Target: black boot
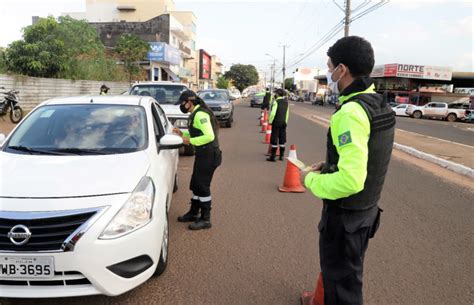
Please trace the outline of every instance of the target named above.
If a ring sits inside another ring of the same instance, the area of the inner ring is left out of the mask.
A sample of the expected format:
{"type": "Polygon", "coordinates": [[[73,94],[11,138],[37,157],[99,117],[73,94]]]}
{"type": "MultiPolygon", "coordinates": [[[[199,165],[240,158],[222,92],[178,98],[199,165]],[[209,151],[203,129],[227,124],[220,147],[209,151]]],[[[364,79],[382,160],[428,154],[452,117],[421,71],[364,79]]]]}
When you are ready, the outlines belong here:
{"type": "Polygon", "coordinates": [[[277,148],[273,147],[271,149],[271,154],[266,160],[271,162],[275,162],[276,160],[276,156],[277,148]]]}
{"type": "Polygon", "coordinates": [[[285,147],[281,147],[280,145],[280,155],[279,160],[282,161],[284,160],[285,147]]]}
{"type": "Polygon", "coordinates": [[[183,215],[178,217],[178,221],[181,222],[192,222],[198,220],[199,216],[200,201],[199,200],[191,199],[191,205],[190,209],[187,213],[183,215]]]}
{"type": "Polygon", "coordinates": [[[208,229],[212,227],[212,225],[210,221],[210,215],[211,207],[210,202],[205,204],[206,205],[201,204],[201,215],[200,219],[189,225],[189,229],[191,230],[195,230],[208,229]]]}

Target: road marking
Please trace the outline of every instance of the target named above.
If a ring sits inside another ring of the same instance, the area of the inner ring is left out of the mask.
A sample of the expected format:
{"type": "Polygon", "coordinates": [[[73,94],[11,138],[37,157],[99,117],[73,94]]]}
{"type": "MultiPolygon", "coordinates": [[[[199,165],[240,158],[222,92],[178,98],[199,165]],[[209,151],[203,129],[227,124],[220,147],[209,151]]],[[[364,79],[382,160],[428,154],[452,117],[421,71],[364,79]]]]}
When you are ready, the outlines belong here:
{"type": "Polygon", "coordinates": [[[395,130],[405,132],[416,136],[420,136],[432,139],[437,140],[448,143],[456,145],[459,145],[468,148],[474,148],[474,146],[464,144],[443,139],[430,136],[417,133],[401,129],[398,128],[395,130]]]}

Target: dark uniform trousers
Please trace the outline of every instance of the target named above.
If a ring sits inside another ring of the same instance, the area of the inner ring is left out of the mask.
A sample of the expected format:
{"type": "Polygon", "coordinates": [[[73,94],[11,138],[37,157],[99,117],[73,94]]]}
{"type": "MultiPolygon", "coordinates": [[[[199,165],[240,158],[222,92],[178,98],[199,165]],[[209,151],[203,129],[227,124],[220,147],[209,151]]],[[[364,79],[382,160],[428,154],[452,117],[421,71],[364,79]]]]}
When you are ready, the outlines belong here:
{"type": "Polygon", "coordinates": [[[286,123],[276,123],[272,125],[272,129],[270,141],[271,145],[275,147],[279,144],[280,146],[284,146],[286,142],[286,127],[287,127],[286,123]]]}
{"type": "Polygon", "coordinates": [[[196,151],[194,164],[192,178],[191,176],[190,189],[194,195],[200,197],[207,197],[211,196],[210,186],[214,173],[218,166],[220,166],[222,162],[222,154],[221,150],[217,147],[211,147],[206,145],[205,147],[196,147],[196,151]]]}
{"type": "Polygon", "coordinates": [[[363,305],[362,284],[364,257],[368,246],[368,242],[375,234],[379,226],[381,209],[376,206],[364,211],[352,211],[325,204],[322,213],[321,220],[318,227],[320,234],[319,245],[321,268],[323,276],[324,296],[324,305],[363,305]]]}

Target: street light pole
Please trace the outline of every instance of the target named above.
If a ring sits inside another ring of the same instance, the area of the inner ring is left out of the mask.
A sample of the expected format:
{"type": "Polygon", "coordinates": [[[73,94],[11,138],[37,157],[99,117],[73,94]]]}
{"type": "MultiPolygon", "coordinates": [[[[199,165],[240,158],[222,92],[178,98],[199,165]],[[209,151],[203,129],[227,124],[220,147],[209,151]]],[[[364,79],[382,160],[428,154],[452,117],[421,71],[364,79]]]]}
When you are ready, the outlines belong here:
{"type": "Polygon", "coordinates": [[[349,25],[351,21],[350,19],[351,15],[351,0],[344,0],[346,1],[345,6],[345,14],[344,31],[344,37],[350,36],[349,35],[349,25]]]}
{"type": "Polygon", "coordinates": [[[285,89],[285,81],[286,67],[285,60],[286,52],[286,48],[290,46],[288,45],[284,45],[282,46],[283,48],[283,65],[282,70],[283,78],[282,85],[282,89],[285,89]]]}

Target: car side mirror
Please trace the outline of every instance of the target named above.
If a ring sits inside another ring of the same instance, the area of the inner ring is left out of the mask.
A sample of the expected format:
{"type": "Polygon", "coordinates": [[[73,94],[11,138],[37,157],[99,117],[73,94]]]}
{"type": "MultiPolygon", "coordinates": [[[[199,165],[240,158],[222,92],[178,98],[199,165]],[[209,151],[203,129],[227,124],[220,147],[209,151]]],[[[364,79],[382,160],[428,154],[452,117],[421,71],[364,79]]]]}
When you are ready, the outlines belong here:
{"type": "Polygon", "coordinates": [[[159,144],[159,148],[162,150],[167,150],[178,149],[184,145],[183,142],[182,137],[175,135],[167,134],[169,135],[165,135],[160,139],[159,144]]]}
{"type": "Polygon", "coordinates": [[[2,147],[4,142],[6,138],[6,136],[5,135],[0,133],[0,149],[2,147]]]}

